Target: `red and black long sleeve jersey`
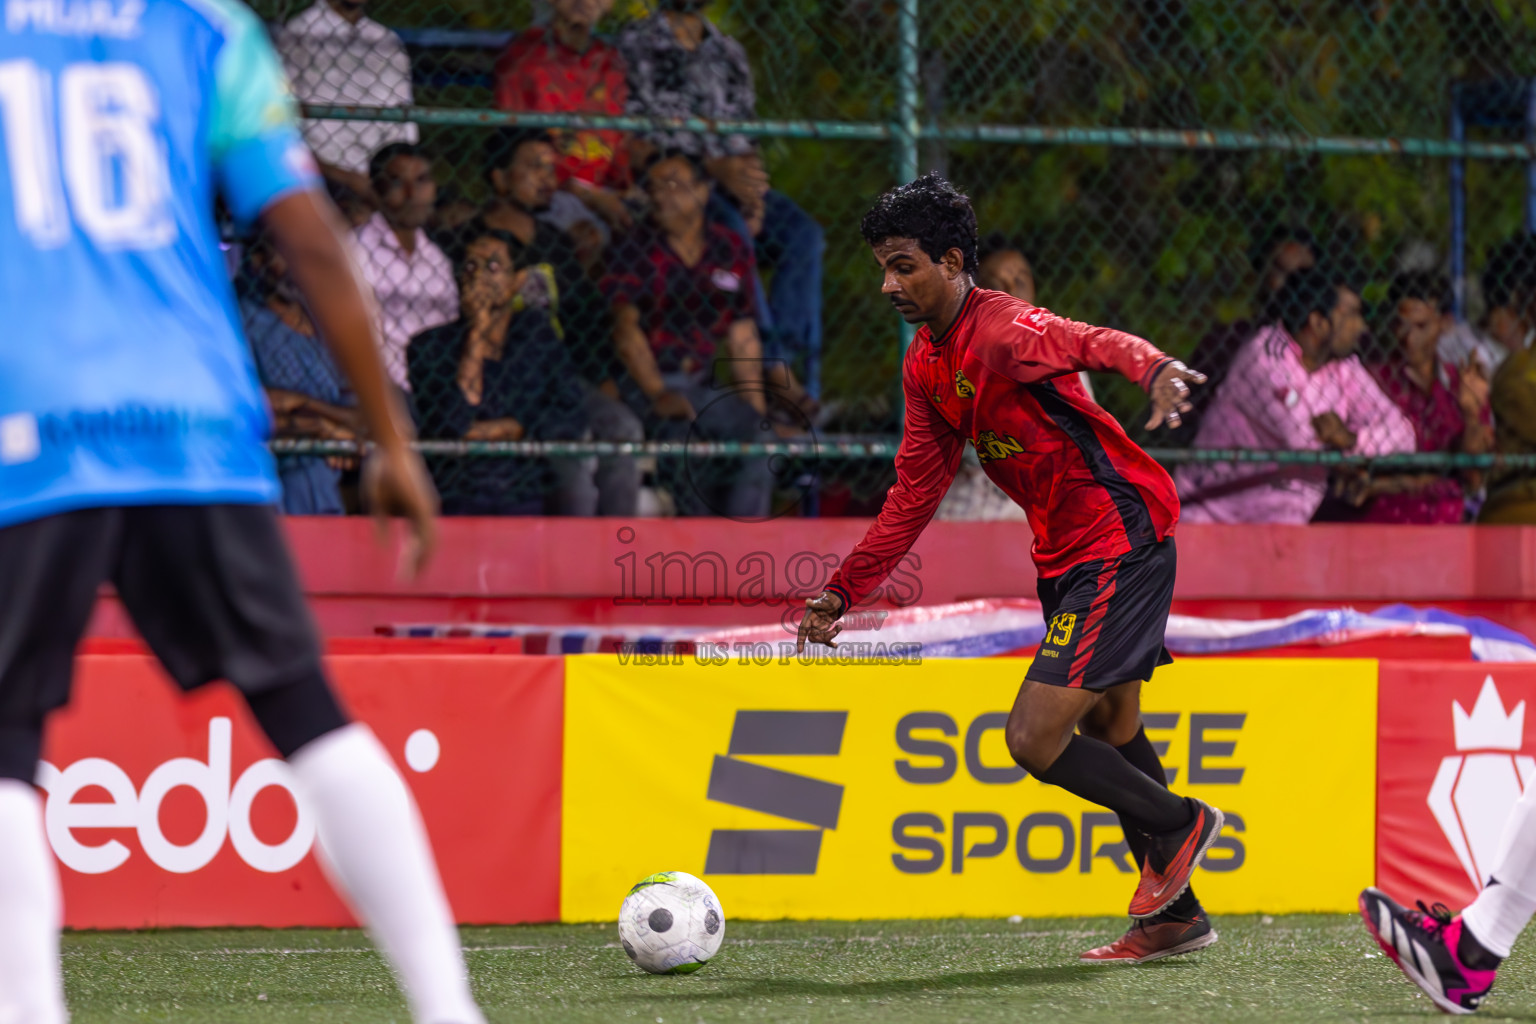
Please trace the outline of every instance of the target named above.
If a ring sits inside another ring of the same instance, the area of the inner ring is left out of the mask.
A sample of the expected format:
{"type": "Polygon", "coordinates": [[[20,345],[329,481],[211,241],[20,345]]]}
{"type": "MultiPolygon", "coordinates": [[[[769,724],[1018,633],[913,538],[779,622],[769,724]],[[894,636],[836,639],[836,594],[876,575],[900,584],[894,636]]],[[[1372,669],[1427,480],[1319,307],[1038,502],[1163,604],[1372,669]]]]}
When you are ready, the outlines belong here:
{"type": "Polygon", "coordinates": [[[1032,555],[1041,577],[1054,577],[1081,562],[1121,555],[1135,547],[1162,540],[1173,531],[1180,507],[1171,477],[1127,436],[1116,421],[1087,397],[1075,375],[1079,370],[1116,371],[1146,387],[1170,358],[1146,341],[1122,332],[1069,321],[1000,292],[976,288],[969,293],[955,321],[939,339],[924,325],[910,345],[902,368],[907,421],[896,459],[897,483],[888,494],[878,518],[828,585],[850,609],[874,590],[905,555],[932,518],[957,473],[966,439],[972,441],[988,476],[1025,510],[1034,533],[1032,555]]]}

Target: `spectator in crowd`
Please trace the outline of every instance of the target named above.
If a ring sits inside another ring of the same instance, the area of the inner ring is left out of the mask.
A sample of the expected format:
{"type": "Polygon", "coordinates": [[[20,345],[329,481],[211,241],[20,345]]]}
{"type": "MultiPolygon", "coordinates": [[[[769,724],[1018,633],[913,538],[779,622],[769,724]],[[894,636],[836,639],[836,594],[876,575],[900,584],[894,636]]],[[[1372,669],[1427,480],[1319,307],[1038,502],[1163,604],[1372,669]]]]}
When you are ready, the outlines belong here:
{"type": "MultiPolygon", "coordinates": [[[[777,435],[766,423],[767,406],[761,351],[751,299],[752,251],[735,233],[705,218],[711,185],[696,160],[682,151],[663,151],[648,167],[641,181],[651,201],[650,221],[617,245],[603,286],[612,310],[615,346],[628,372],[620,389],[653,438],[675,441],[700,440],[772,441],[777,435]],[[718,352],[735,383],[731,390],[715,387],[718,352]]],[[[770,509],[774,479],[767,458],[693,460],[684,475],[671,465],[669,487],[681,515],[725,514],[738,519],[765,519],[770,509]]]]}
{"type": "Polygon", "coordinates": [[[1536,294],[1536,241],[1526,234],[1503,244],[1491,254],[1482,276],[1482,295],[1485,311],[1479,328],[1448,318],[1440,342],[1440,355],[1447,361],[1462,366],[1474,354],[1490,379],[1510,354],[1528,349],[1536,332],[1531,315],[1533,298],[1536,294]]]}
{"type": "Polygon", "coordinates": [[[1273,303],[1291,274],[1317,266],[1319,246],[1314,236],[1304,227],[1294,224],[1277,224],[1271,228],[1250,251],[1249,258],[1261,277],[1254,312],[1260,323],[1272,322],[1278,312],[1273,303]]]}
{"type": "Polygon", "coordinates": [[[508,129],[497,131],[488,138],[485,150],[485,178],[492,196],[479,215],[486,225],[511,234],[519,248],[515,254],[521,264],[550,266],[554,275],[565,320],[575,320],[580,316],[605,320],[600,301],[595,299],[596,314],[583,304],[579,312],[566,304],[567,297],[586,299],[591,284],[571,236],[544,218],[558,189],[557,153],[551,133],[540,129],[508,129]]]}
{"type": "MultiPolygon", "coordinates": [[[[1308,269],[1289,274],[1276,297],[1276,322],[1261,329],[1240,349],[1223,384],[1208,407],[1194,442],[1200,448],[1331,450],[1369,455],[1414,451],[1414,429],[1352,353],[1364,329],[1359,295],[1319,269],[1308,269]]],[[[1176,474],[1185,522],[1308,523],[1324,497],[1328,472],[1322,467],[1218,463],[1182,465],[1176,474]]]]}
{"type": "Polygon", "coordinates": [[[368,169],[381,208],[355,232],[362,274],[373,289],[379,309],[383,360],[397,386],[410,391],[405,354],[410,339],[419,332],[454,320],[460,311],[452,264],[440,248],[423,230],[435,211],[436,187],[431,160],[416,146],[408,143],[392,143],[375,153],[368,169]]]}
{"type": "MultiPolygon", "coordinates": [[[[248,251],[248,287],[240,305],[241,318],[274,418],[274,437],[349,441],[358,435],[359,421],[344,379],[320,338],[296,287],[288,275],[287,264],[265,235],[257,236],[248,251]]],[[[333,515],[345,512],[339,486],[344,459],[309,456],[279,455],[277,465],[282,490],[281,509],[289,515],[333,515]]]]}
{"type": "MultiPolygon", "coordinates": [[[[1509,243],[1489,262],[1488,275],[1497,274],[1493,290],[1484,285],[1489,312],[1485,319],[1486,337],[1492,351],[1484,348],[1485,358],[1503,357],[1492,379],[1491,406],[1495,424],[1495,449],[1504,454],[1536,455],[1536,347],[1532,346],[1536,302],[1535,243],[1528,239],[1509,243]]],[[[1536,524],[1536,477],[1528,469],[1498,472],[1489,484],[1489,495],[1478,516],[1481,523],[1536,524]]]]}
{"type": "MultiPolygon", "coordinates": [[[[401,107],[413,105],[409,58],[399,35],[365,15],[368,0],[320,0],[293,18],[278,33],[275,41],[297,100],[305,104],[401,107]]],[[[392,142],[417,143],[417,126],[411,122],[325,121],[304,119],[301,124],[304,137],[329,182],[349,190],[359,200],[372,201],[373,193],[369,164],[370,156],[392,142]]]]}
{"type": "MultiPolygon", "coordinates": [[[[482,215],[482,224],[505,233],[516,262],[531,269],[517,301],[547,310],[570,351],[584,396],[583,412],[595,440],[622,442],[644,440],[642,422],[619,397],[617,382],[624,372],[615,352],[606,304],[587,274],[568,235],[538,217],[555,193],[557,152],[550,135],[542,130],[508,130],[492,137],[487,147],[486,177],[495,196],[482,215]]],[[[564,460],[571,466],[584,465],[587,471],[562,482],[557,513],[575,515],[634,516],[641,478],[636,458],[618,454],[589,460],[564,460]]]]}
{"type": "Polygon", "coordinates": [[[1036,283],[1032,264],[1025,254],[1021,245],[1008,239],[1002,232],[992,232],[982,239],[978,248],[979,270],[977,280],[982,287],[1000,291],[1033,305],[1036,299],[1036,283]]]}
{"type": "Polygon", "coordinates": [[[1247,254],[1258,280],[1250,317],[1216,327],[1202,338],[1187,362],[1207,375],[1207,383],[1192,393],[1191,402],[1194,408],[1182,418],[1181,424],[1167,432],[1169,444],[1192,444],[1206,409],[1220,389],[1238,351],[1262,327],[1272,324],[1276,320],[1275,298],[1291,274],[1316,266],[1319,248],[1315,238],[1303,226],[1282,223],[1273,226],[1259,238],[1247,254]]]}
{"type": "MultiPolygon", "coordinates": [[[[1385,394],[1394,401],[1414,428],[1417,451],[1482,453],[1491,449],[1493,440],[1489,408],[1489,381],[1478,359],[1471,357],[1460,367],[1443,360],[1436,352],[1449,288],[1441,277],[1424,271],[1401,274],[1392,281],[1388,300],[1397,347],[1390,361],[1370,368],[1385,394]]],[[[1363,510],[1362,521],[1384,523],[1457,523],[1466,519],[1468,490],[1476,492],[1482,484],[1476,472],[1450,476],[1434,473],[1362,474],[1351,479],[1345,495],[1363,510]]]]}
{"type": "MultiPolygon", "coordinates": [[[[580,440],[585,431],[577,372],[545,308],[518,308],[515,301],[530,272],[514,260],[514,243],[506,233],[487,228],[468,240],[459,263],[461,315],[454,321],[428,329],[412,339],[408,351],[409,374],[422,438],[477,441],[580,440]]],[[[555,471],[550,459],[491,458],[433,459],[433,469],[446,515],[541,515],[555,483],[555,471]]]]}
{"type": "MultiPolygon", "coordinates": [[[[553,16],[548,27],[536,26],[518,34],[497,62],[495,73],[495,102],[498,109],[552,113],[583,113],[613,116],[624,115],[629,94],[625,66],[618,49],[593,35],[594,26],[613,7],[613,0],[552,0],[553,16]]],[[[556,166],[560,188],[570,192],[615,230],[628,230],[633,218],[623,199],[631,187],[628,149],[624,133],[612,130],[572,130],[553,133],[552,141],[559,154],[556,166]]]]}
{"type": "MultiPolygon", "coordinates": [[[[755,99],[751,70],[743,47],[702,15],[703,0],[661,0],[654,15],[627,24],[618,43],[627,65],[629,92],[626,112],[640,116],[742,120],[755,118],[755,99]]],[[[666,130],[651,132],[635,143],[640,155],[650,157],[658,150],[680,151],[702,161],[712,177],[742,202],[747,215],[761,214],[761,200],[769,185],[765,171],[751,159],[756,152],[748,137],[666,130]]]]}
{"type": "MultiPolygon", "coordinates": [[[[754,144],[746,136],[667,131],[652,134],[636,143],[636,152],[643,156],[658,149],[677,150],[701,161],[719,188],[711,201],[710,217],[727,225],[755,247],[758,263],[773,270],[771,289],[765,293],[755,273],[752,279],[758,322],[767,337],[765,347],[772,355],[805,359],[805,378],[812,396],[818,393],[822,330],[822,260],[825,246],[822,228],[789,197],[770,187],[770,179],[754,144]]],[[[752,119],[756,117],[753,77],[743,47],[702,15],[703,0],[663,0],[655,15],[628,24],[619,42],[629,70],[629,113],[642,116],[752,119]]]]}

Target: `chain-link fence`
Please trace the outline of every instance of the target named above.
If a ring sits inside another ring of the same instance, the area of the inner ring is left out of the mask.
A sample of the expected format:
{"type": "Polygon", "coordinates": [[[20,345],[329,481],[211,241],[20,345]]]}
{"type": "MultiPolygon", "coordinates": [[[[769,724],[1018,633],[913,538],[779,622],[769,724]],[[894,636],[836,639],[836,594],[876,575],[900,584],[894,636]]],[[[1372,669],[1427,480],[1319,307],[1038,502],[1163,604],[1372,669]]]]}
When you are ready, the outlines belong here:
{"type": "MultiPolygon", "coordinates": [[[[1536,451],[1536,403],[1524,400],[1536,261],[1520,244],[1536,205],[1536,7],[1501,2],[1185,0],[996,0],[763,0],[485,3],[474,0],[322,0],[314,6],[259,2],[308,114],[306,133],[358,235],[361,260],[378,294],[391,369],[412,395],[423,436],[454,452],[496,451],[498,442],[612,442],[585,458],[436,454],[433,469],[453,511],[627,514],[637,508],[756,517],[780,512],[873,513],[893,478],[887,451],[900,430],[899,357],[905,340],[856,228],[877,193],[921,170],[939,170],[972,195],[985,239],[982,279],[1067,316],[1137,333],[1211,374],[1196,416],[1171,436],[1145,433],[1145,398],[1130,381],[1093,374],[1094,396],[1136,437],[1179,468],[1188,516],[1443,521],[1473,513],[1491,483],[1477,453],[1536,451]],[[1208,463],[1231,448],[1307,450],[1365,457],[1417,451],[1465,453],[1464,464],[1400,461],[1389,473],[1289,462],[1208,463]],[[773,456],[716,457],[737,442],[773,456]],[[695,444],[684,459],[642,441],[695,444]]],[[[1001,514],[981,477],[969,466],[945,514],[1001,514]]],[[[247,265],[248,304],[284,313],[279,276],[247,265]]],[[[288,436],[322,439],[345,431],[324,415],[297,415],[288,436]]],[[[1493,506],[1514,493],[1496,476],[1493,506]]]]}

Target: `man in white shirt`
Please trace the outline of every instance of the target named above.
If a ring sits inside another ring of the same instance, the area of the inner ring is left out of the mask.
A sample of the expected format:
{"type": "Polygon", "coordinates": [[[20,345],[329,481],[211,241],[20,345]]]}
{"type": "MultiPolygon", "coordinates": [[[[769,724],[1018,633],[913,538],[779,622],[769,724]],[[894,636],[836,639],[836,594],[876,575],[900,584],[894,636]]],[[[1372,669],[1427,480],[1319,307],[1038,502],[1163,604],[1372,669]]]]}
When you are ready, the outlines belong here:
{"type": "MultiPolygon", "coordinates": [[[[276,44],[297,99],[305,104],[388,107],[409,106],[413,101],[409,59],[399,35],[364,15],[367,0],[321,0],[289,21],[277,35],[276,44]]],[[[302,120],[301,131],[327,179],[348,187],[361,196],[370,196],[367,170],[370,156],[389,143],[419,141],[416,124],[397,122],[314,120],[302,120]]]]}
{"type": "Polygon", "coordinates": [[[437,197],[431,161],[412,143],[391,143],[372,156],[367,174],[380,209],[356,231],[357,254],[362,273],[373,289],[378,304],[383,359],[392,379],[405,391],[410,391],[405,353],[411,336],[459,318],[459,296],[451,261],[423,230],[433,211],[437,197]]]}

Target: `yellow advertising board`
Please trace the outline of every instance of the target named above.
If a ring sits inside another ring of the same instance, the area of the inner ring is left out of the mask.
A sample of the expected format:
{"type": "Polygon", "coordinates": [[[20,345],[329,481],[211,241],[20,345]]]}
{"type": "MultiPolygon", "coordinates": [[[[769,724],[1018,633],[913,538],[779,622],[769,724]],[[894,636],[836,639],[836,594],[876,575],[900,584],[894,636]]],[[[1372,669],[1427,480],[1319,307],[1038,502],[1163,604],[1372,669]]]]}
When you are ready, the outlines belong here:
{"type": "MultiPolygon", "coordinates": [[[[632,883],[657,870],[683,870],[705,878],[732,916],[751,919],[859,919],[1123,914],[1137,879],[1115,815],[1023,774],[1007,755],[1001,729],[1027,660],[940,660],[903,664],[700,664],[691,656],[647,664],[590,654],[567,658],[561,881],[564,921],[610,920],[632,883]]],[[[1228,826],[1194,878],[1195,891],[1213,913],[1348,911],[1374,871],[1376,663],[1368,660],[1188,659],[1162,669],[1144,691],[1145,722],[1178,791],[1203,798],[1226,812],[1228,826]]]]}

